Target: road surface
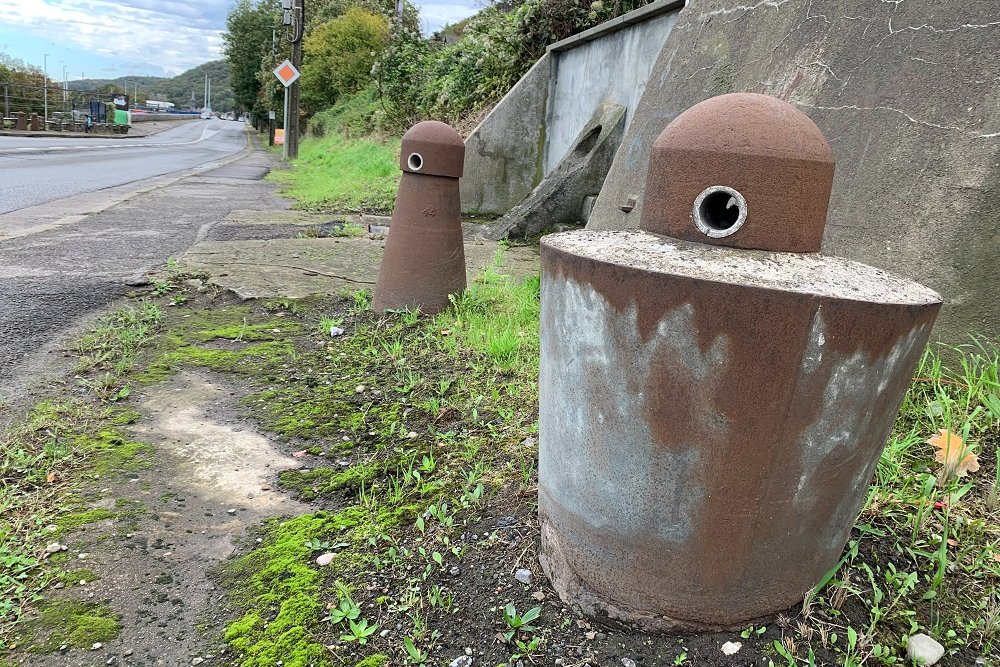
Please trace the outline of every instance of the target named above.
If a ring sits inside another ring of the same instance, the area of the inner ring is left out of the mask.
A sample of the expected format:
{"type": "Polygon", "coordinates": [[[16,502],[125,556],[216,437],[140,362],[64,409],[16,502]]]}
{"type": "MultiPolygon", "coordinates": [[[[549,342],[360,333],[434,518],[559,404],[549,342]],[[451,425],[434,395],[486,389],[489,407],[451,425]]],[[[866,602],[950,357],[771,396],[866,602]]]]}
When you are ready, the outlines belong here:
{"type": "Polygon", "coordinates": [[[274,210],[289,206],[275,194],[275,187],[260,180],[276,158],[259,149],[240,154],[248,145],[242,122],[199,121],[143,139],[82,141],[66,139],[0,137],[0,205],[9,213],[0,213],[0,430],[14,415],[9,406],[28,405],[39,378],[59,372],[62,347],[78,337],[87,317],[99,312],[144,280],[144,276],[208,235],[214,225],[235,209],[274,210]]]}
{"type": "Polygon", "coordinates": [[[246,145],[243,123],[215,119],[206,121],[198,119],[148,137],[120,139],[96,136],[92,138],[32,137],[0,136],[0,214],[76,195],[199,166],[211,167],[213,163],[243,150],[246,145]]]}

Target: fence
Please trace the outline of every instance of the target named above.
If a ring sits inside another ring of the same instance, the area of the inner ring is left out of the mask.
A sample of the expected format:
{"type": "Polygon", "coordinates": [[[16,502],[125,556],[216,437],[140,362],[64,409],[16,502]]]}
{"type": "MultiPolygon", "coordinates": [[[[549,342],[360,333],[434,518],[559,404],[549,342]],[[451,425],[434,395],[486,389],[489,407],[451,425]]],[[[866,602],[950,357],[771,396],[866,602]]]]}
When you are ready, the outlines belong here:
{"type": "Polygon", "coordinates": [[[28,118],[34,113],[44,120],[46,128],[51,130],[82,129],[85,124],[86,116],[90,115],[96,124],[110,122],[112,118],[105,119],[105,104],[113,108],[114,93],[101,93],[90,91],[68,90],[60,86],[50,85],[46,87],[12,82],[0,83],[2,93],[3,115],[0,128],[14,127],[16,115],[23,111],[28,118]]]}

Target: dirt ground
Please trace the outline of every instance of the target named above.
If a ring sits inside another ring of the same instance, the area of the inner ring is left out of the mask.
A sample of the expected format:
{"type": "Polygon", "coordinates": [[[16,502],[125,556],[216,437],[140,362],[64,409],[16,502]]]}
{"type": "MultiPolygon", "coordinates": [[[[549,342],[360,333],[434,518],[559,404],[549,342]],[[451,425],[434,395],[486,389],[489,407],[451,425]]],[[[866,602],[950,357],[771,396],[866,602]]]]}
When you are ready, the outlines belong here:
{"type": "Polygon", "coordinates": [[[240,414],[235,401],[244,392],[225,380],[198,372],[184,372],[135,396],[143,416],[128,429],[138,439],[152,446],[146,464],[108,479],[95,480],[85,492],[91,507],[116,511],[118,516],[89,524],[61,540],[70,546],[67,558],[97,575],[85,584],[71,583],[59,592],[59,596],[108,603],[120,617],[121,633],[97,649],[71,648],[51,654],[23,654],[17,664],[77,666],[120,663],[145,667],[190,664],[195,658],[211,659],[215,632],[221,620],[211,613],[223,596],[210,576],[213,567],[229,558],[250,529],[269,517],[294,515],[308,509],[275,489],[278,472],[300,465],[240,414]]]}

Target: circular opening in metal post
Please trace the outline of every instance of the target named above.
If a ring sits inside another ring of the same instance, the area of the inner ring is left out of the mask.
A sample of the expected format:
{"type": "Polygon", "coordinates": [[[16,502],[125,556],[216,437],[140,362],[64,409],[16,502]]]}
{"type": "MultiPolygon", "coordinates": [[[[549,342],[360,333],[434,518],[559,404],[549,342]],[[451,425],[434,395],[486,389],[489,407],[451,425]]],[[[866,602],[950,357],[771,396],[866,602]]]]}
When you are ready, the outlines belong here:
{"type": "Polygon", "coordinates": [[[700,193],[694,202],[693,213],[694,222],[700,231],[711,238],[720,238],[728,236],[739,230],[746,221],[747,211],[746,199],[737,190],[724,186],[712,186],[700,193]]]}
{"type": "Polygon", "coordinates": [[[411,153],[408,158],[407,163],[408,168],[413,171],[419,171],[422,167],[423,163],[423,159],[421,155],[417,153],[411,153]]]}

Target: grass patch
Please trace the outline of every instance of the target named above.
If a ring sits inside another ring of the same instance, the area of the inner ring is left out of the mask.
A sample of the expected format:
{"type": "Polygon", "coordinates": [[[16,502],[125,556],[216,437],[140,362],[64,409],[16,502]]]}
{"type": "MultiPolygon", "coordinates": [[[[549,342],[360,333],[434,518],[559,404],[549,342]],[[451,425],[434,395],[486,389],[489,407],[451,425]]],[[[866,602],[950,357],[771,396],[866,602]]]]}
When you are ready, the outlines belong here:
{"type": "Polygon", "coordinates": [[[77,383],[90,390],[102,401],[117,401],[128,397],[132,391],[123,378],[135,363],[138,352],[156,331],[162,319],[162,313],[157,305],[148,301],[143,301],[136,307],[128,306],[113,312],[99,319],[96,326],[81,339],[76,347],[81,357],[76,370],[80,375],[77,383]]]}
{"type": "Polygon", "coordinates": [[[273,170],[267,179],[282,185],[282,193],[296,200],[298,208],[328,211],[344,211],[389,212],[392,208],[400,176],[398,160],[399,140],[392,140],[384,143],[369,139],[348,139],[335,131],[321,138],[305,138],[301,144],[299,157],[288,170],[273,170]]]}
{"type": "MultiPolygon", "coordinates": [[[[102,476],[146,466],[149,446],[129,439],[117,428],[136,420],[135,411],[118,409],[79,397],[40,402],[23,420],[0,435],[0,650],[7,647],[28,603],[36,600],[55,576],[39,557],[54,534],[45,527],[54,524],[60,532],[117,515],[114,511],[98,509],[91,510],[65,504],[68,488],[85,471],[102,476]]],[[[161,313],[154,304],[144,302],[115,311],[102,318],[79,342],[81,383],[100,401],[115,401],[128,396],[127,375],[138,359],[141,349],[160,326],[161,313]]],[[[56,563],[63,554],[54,554],[48,561],[56,563]]]]}

